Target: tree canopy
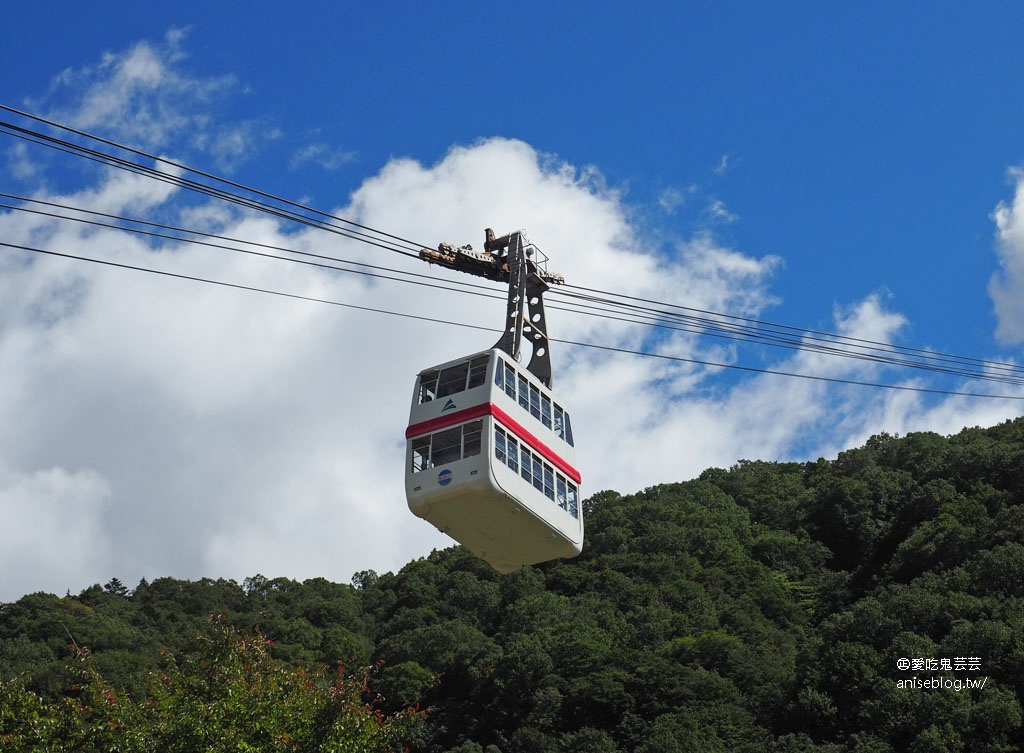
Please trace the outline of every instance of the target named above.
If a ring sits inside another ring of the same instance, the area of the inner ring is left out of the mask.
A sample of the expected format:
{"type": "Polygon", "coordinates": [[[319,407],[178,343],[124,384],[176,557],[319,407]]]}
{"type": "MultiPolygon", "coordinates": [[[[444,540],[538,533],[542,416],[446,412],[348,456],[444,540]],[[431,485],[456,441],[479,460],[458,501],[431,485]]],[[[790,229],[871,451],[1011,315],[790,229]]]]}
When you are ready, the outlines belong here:
{"type": "MultiPolygon", "coordinates": [[[[584,502],[588,541],[582,556],[500,575],[458,546],[436,552],[393,573],[358,572],[349,586],[320,579],[156,580],[128,589],[116,578],[71,597],[32,593],[0,610],[0,740],[31,740],[45,720],[101,749],[111,721],[152,735],[163,724],[182,740],[201,729],[244,730],[251,750],[300,750],[330,718],[339,696],[361,713],[373,745],[436,753],[725,751],[756,752],[1013,751],[1024,747],[1024,486],[1024,419],[944,437],[930,433],[877,437],[830,460],[796,463],[749,461],[629,495],[603,490],[584,502]],[[111,715],[107,692],[128,710],[111,715]],[[288,702],[299,716],[291,722],[280,716],[288,702]]],[[[124,750],[183,750],[200,748],[128,747],[124,750]]]]}

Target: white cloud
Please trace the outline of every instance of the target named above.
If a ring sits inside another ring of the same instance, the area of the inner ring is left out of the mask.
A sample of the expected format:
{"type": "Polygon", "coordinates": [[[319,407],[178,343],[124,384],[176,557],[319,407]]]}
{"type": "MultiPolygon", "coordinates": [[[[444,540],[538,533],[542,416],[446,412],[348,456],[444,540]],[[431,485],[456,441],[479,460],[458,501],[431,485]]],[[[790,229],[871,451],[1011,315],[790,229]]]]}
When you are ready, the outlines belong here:
{"type": "MultiPolygon", "coordinates": [[[[52,258],[31,259],[5,253],[8,324],[0,333],[0,409],[11,429],[0,438],[0,454],[21,472],[57,464],[106,478],[110,490],[95,523],[117,542],[98,563],[110,571],[82,570],[79,587],[116,576],[129,583],[141,577],[221,575],[241,579],[256,572],[346,579],[358,569],[392,569],[449,541],[407,512],[402,484],[403,433],[414,374],[422,367],[489,346],[497,335],[269,297],[52,258]]],[[[453,149],[433,167],[398,159],[366,182],[337,214],[407,237],[481,242],[484,223],[505,231],[524,226],[576,284],[667,300],[683,299],[701,307],[757,312],[770,302],[765,286],[778,260],[755,260],[701,238],[682,245],[673,260],[640,247],[617,193],[597,188],[592,176],[539,154],[522,142],[494,139],[453,149]]],[[[137,238],[36,218],[28,229],[20,212],[0,216],[0,228],[49,248],[186,274],[498,328],[504,301],[466,296],[348,276],[205,248],[155,251],[137,238]]],[[[680,396],[700,381],[701,371],[555,346],[556,382],[576,407],[584,469],[594,476],[590,490],[616,482],[625,489],[646,484],[649,466],[603,476],[599,434],[609,430],[610,404],[644,411],[644,420],[664,432],[665,415],[643,397],[653,388],[680,396]]],[[[381,263],[381,251],[311,230],[285,236],[275,221],[189,206],[184,215],[228,236],[381,263]]],[[[130,205],[139,212],[174,212],[174,192],[133,186],[134,176],[107,175],[69,198],[75,203],[113,210],[130,205]]],[[[554,336],[629,346],[652,341],[648,329],[551,311],[554,336]]],[[[654,337],[660,348],[689,357],[700,350],[690,336],[654,337]]],[[[418,273],[430,269],[417,263],[405,265],[418,273]]]]}
{"type": "Polygon", "coordinates": [[[9,170],[14,177],[24,180],[35,178],[37,174],[37,169],[35,164],[29,159],[27,145],[23,143],[18,143],[10,147],[7,151],[9,170]]]}
{"type": "Polygon", "coordinates": [[[997,321],[996,337],[1002,344],[1017,345],[1024,342],[1024,170],[1018,169],[1010,172],[1016,183],[1013,203],[1001,202],[992,215],[997,228],[997,250],[1001,270],[992,276],[989,285],[989,294],[994,304],[997,321]]]}
{"type": "Polygon", "coordinates": [[[686,200],[687,194],[675,187],[668,187],[660,192],[658,196],[658,202],[662,209],[668,214],[673,214],[675,210],[684,204],[686,200]]]}
{"type": "Polygon", "coordinates": [[[8,598],[41,590],[53,592],[81,586],[84,573],[88,577],[109,568],[112,561],[111,552],[115,543],[108,538],[102,524],[102,515],[110,497],[110,485],[98,474],[89,470],[72,472],[56,467],[27,473],[0,469],[0,512],[5,523],[0,529],[0,548],[3,566],[0,570],[0,594],[8,598]]]}
{"type": "MultiPolygon", "coordinates": [[[[255,574],[347,580],[358,569],[392,570],[451,541],[408,512],[403,489],[404,431],[414,376],[423,367],[491,346],[496,334],[223,288],[4,249],[0,254],[0,453],[6,464],[0,482],[9,546],[0,547],[0,602],[39,588],[61,592],[117,577],[130,585],[142,577],[244,577],[255,574]]],[[[645,358],[554,344],[555,389],[573,414],[585,495],[607,487],[627,492],[747,458],[786,459],[833,453],[874,433],[994,422],[1011,414],[1006,404],[945,400],[765,375],[740,377],[700,363],[645,358]]],[[[522,227],[552,258],[551,267],[577,285],[745,316],[759,316],[775,303],[769,286],[782,261],[723,247],[710,235],[681,240],[671,251],[647,245],[621,195],[604,185],[593,169],[577,169],[520,141],[496,138],[453,148],[434,165],[396,158],[367,180],[335,214],[429,245],[442,241],[481,244],[485,225],[504,232],[522,227]]],[[[496,327],[504,312],[503,292],[495,300],[331,272],[202,247],[175,247],[9,211],[0,215],[0,235],[46,248],[375,308],[496,327]]],[[[212,204],[180,206],[176,192],[123,175],[103,174],[64,197],[69,203],[174,218],[183,225],[268,244],[397,266],[443,279],[468,279],[311,229],[299,231],[212,204]]],[[[728,363],[747,356],[739,345],[550,309],[553,337],[650,350],[680,358],[728,363]]],[[[896,337],[905,320],[877,295],[836,311],[836,327],[847,335],[883,340],[896,337]]],[[[780,370],[862,379],[879,375],[878,366],[800,352],[767,365],[780,370]]],[[[190,86],[166,50],[139,80],[172,80],[172,90],[190,86]]],[[[207,134],[231,129],[211,122],[207,134]]]]}
{"type": "Polygon", "coordinates": [[[727,209],[724,202],[715,198],[706,207],[705,212],[712,222],[718,224],[730,224],[738,220],[739,216],[727,209]]]}
{"type": "Polygon", "coordinates": [[[321,142],[315,142],[307,145],[295,151],[290,161],[290,166],[293,170],[308,164],[313,164],[329,171],[336,170],[354,161],[358,155],[354,151],[335,148],[321,142]]]}
{"type": "Polygon", "coordinates": [[[45,97],[28,101],[28,109],[87,132],[93,132],[146,151],[157,151],[174,142],[179,150],[185,145],[203,152],[206,159],[213,159],[220,170],[229,170],[251,154],[256,146],[280,135],[274,128],[252,121],[226,124],[216,116],[230,97],[241,90],[237,79],[231,75],[200,77],[189,75],[181,69],[186,56],[182,48],[188,29],[173,29],[166,34],[162,43],[140,42],[123,51],[105,53],[98,64],[77,68],[67,68],[54,78],[45,97]]]}

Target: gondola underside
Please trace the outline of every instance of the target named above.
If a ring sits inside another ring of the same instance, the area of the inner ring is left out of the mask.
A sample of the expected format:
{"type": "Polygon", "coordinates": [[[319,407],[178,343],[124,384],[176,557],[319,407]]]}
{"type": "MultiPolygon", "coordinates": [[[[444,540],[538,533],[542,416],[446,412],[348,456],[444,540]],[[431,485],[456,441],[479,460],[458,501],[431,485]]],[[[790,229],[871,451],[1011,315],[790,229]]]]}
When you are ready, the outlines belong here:
{"type": "Polygon", "coordinates": [[[524,505],[503,492],[494,490],[486,483],[448,492],[443,499],[422,499],[410,502],[410,508],[414,514],[430,522],[439,530],[447,534],[502,573],[512,572],[525,566],[560,558],[573,558],[582,551],[582,542],[575,543],[524,505]]]}

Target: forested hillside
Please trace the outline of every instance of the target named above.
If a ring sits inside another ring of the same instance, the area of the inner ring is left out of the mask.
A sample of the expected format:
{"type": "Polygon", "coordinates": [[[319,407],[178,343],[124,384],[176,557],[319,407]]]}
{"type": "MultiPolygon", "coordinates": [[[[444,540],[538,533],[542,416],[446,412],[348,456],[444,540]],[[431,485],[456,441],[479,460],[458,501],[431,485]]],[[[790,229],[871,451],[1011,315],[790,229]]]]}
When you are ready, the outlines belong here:
{"type": "Polygon", "coordinates": [[[271,639],[270,655],[285,667],[371,667],[367,699],[379,694],[384,715],[416,702],[426,715],[401,743],[416,751],[475,753],[741,751],[860,751],[1012,751],[1024,749],[1024,720],[1019,699],[1024,691],[1024,418],[989,429],[970,429],[948,439],[931,433],[876,437],[832,460],[803,463],[743,462],[730,469],[710,469],[693,481],[653,487],[637,494],[597,493],[585,503],[587,542],[583,555],[501,576],[458,547],[437,552],[392,574],[357,573],[351,586],[316,580],[181,581],[164,578],[129,589],[115,579],[74,596],[33,594],[0,608],[0,679],[20,678],[46,702],[82,693],[70,645],[90,648],[92,665],[110,686],[142,700],[154,694],[150,669],[197,654],[220,622],[271,639]]]}

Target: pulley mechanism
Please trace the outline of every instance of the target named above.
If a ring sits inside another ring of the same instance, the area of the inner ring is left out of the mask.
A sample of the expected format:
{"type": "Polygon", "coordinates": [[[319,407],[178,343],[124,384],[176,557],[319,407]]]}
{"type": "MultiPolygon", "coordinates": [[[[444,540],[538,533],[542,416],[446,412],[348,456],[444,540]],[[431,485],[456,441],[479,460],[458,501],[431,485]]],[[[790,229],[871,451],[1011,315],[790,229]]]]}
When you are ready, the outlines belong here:
{"type": "Polygon", "coordinates": [[[538,248],[529,242],[524,231],[520,230],[498,237],[489,227],[485,232],[484,252],[477,252],[469,245],[457,247],[442,242],[436,250],[423,248],[418,256],[425,261],[496,281],[508,283],[507,313],[501,336],[495,346],[519,361],[523,336],[530,341],[532,348],[531,357],[527,369],[547,387],[551,388],[552,376],[548,335],[543,303],[543,294],[553,284],[565,284],[562,275],[548,273],[546,266],[548,259],[538,248]]]}

